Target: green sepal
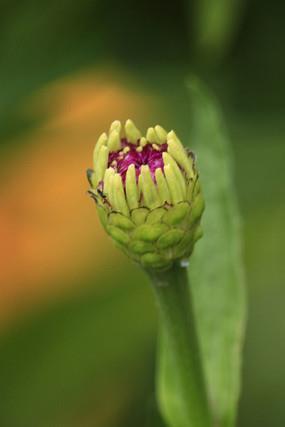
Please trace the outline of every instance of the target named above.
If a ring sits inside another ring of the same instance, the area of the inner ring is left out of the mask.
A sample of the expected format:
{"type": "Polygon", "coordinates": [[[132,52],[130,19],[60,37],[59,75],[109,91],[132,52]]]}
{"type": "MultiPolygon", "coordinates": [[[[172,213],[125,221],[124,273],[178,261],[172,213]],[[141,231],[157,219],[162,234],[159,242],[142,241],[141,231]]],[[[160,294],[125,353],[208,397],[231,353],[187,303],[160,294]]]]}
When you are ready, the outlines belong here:
{"type": "Polygon", "coordinates": [[[193,230],[187,230],[184,234],[183,238],[181,240],[175,248],[175,252],[177,257],[180,258],[187,258],[187,254],[189,254],[192,252],[194,243],[195,242],[194,237],[193,230]]]}
{"type": "Polygon", "coordinates": [[[194,192],[196,180],[195,182],[194,179],[190,179],[187,185],[187,191],[186,189],[187,193],[186,198],[190,203],[192,201],[194,197],[194,192]]]}
{"type": "Polygon", "coordinates": [[[203,230],[200,224],[199,224],[196,229],[194,233],[193,239],[194,241],[195,242],[200,239],[203,235],[203,230]]]}
{"type": "Polygon", "coordinates": [[[157,240],[160,236],[168,230],[168,227],[164,224],[142,224],[135,229],[132,235],[132,238],[135,239],[144,241],[149,242],[153,242],[157,240]]]}
{"type": "Polygon", "coordinates": [[[169,248],[174,246],[178,243],[180,242],[184,235],[184,231],[180,229],[172,229],[167,232],[160,237],[157,242],[157,247],[160,249],[164,249],[169,248]]]}
{"type": "Polygon", "coordinates": [[[111,213],[109,216],[109,220],[110,224],[114,225],[118,227],[123,230],[127,230],[128,231],[134,229],[135,225],[130,219],[123,215],[119,213],[111,213]]]}
{"type": "Polygon", "coordinates": [[[108,219],[106,210],[101,206],[97,206],[97,210],[100,221],[104,228],[106,228],[106,227],[108,223],[108,219]]]}
{"type": "Polygon", "coordinates": [[[146,223],[149,224],[153,224],[161,222],[161,218],[165,215],[166,211],[166,209],[164,208],[157,208],[153,210],[151,210],[146,219],[146,223]]]}
{"type": "Polygon", "coordinates": [[[147,253],[141,257],[141,263],[147,267],[154,268],[162,268],[171,265],[171,262],[163,257],[164,256],[157,254],[159,253],[147,253]]]}
{"type": "Polygon", "coordinates": [[[115,226],[111,225],[108,225],[107,227],[107,231],[112,238],[117,242],[123,245],[127,245],[129,241],[129,235],[124,232],[119,228],[115,226]]]}
{"type": "Polygon", "coordinates": [[[185,218],[190,211],[190,207],[189,203],[185,202],[181,202],[175,206],[171,207],[165,214],[162,219],[164,220],[162,221],[169,225],[176,225],[181,223],[185,218]]]}
{"type": "Polygon", "coordinates": [[[204,199],[201,192],[195,198],[193,202],[191,211],[190,215],[191,219],[191,222],[195,222],[198,218],[200,218],[205,208],[205,204],[204,199]]]}
{"type": "Polygon", "coordinates": [[[131,241],[129,246],[129,250],[134,253],[140,255],[150,252],[153,252],[155,249],[154,245],[152,243],[146,242],[139,240],[134,240],[132,241],[131,241]]]}
{"type": "Polygon", "coordinates": [[[149,209],[145,208],[138,208],[131,211],[131,218],[133,222],[137,225],[140,225],[144,223],[146,218],[150,211],[149,209]]]}
{"type": "Polygon", "coordinates": [[[197,178],[194,184],[193,194],[193,198],[201,192],[201,188],[200,181],[197,179],[199,178],[197,178]]]}

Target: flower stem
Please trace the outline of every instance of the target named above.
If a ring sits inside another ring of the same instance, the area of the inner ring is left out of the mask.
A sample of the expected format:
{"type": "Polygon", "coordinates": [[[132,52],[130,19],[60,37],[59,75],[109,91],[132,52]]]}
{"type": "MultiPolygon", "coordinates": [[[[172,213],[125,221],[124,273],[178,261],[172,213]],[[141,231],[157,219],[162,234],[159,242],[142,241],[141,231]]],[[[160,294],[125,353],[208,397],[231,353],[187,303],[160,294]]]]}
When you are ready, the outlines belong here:
{"type": "MultiPolygon", "coordinates": [[[[165,370],[165,365],[160,374],[172,376],[171,386],[172,390],[164,390],[164,394],[169,392],[173,398],[174,404],[168,399],[166,405],[160,401],[160,407],[163,415],[171,427],[210,427],[211,423],[201,360],[193,310],[193,306],[190,289],[188,283],[187,269],[177,262],[171,269],[164,272],[150,273],[159,309],[162,332],[162,347],[159,351],[166,352],[163,356],[172,361],[165,370]],[[172,389],[175,382],[175,391],[172,389]]],[[[163,379],[164,385],[171,384],[163,379]]]]}

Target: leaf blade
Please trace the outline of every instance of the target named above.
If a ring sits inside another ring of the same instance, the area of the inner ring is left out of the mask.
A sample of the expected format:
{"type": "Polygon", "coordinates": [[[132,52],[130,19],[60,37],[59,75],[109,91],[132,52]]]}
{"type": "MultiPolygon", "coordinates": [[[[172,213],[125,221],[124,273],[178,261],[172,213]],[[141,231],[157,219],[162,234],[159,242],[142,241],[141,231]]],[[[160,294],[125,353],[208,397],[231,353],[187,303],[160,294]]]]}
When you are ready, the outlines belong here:
{"type": "Polygon", "coordinates": [[[206,202],[206,209],[203,220],[204,237],[198,244],[191,259],[189,271],[190,279],[193,289],[198,331],[209,397],[215,425],[223,427],[230,427],[234,425],[240,389],[240,379],[241,351],[245,325],[246,305],[243,268],[241,258],[240,222],[232,177],[232,164],[230,148],[217,102],[197,80],[192,79],[189,87],[192,103],[193,131],[194,150],[198,157],[198,164],[201,175],[201,180],[206,202]]]}

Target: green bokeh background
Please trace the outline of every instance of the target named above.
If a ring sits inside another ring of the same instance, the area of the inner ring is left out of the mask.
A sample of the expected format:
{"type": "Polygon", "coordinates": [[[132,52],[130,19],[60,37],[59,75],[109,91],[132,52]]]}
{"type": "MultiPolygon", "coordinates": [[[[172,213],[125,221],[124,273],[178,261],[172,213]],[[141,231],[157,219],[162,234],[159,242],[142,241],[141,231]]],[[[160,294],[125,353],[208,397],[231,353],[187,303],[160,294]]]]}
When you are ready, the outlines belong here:
{"type": "MultiPolygon", "coordinates": [[[[119,69],[121,83],[130,90],[151,93],[158,102],[153,121],[177,129],[180,136],[187,138],[191,118],[189,117],[189,99],[184,85],[190,73],[198,74],[214,92],[221,103],[235,155],[235,181],[243,220],[244,258],[248,285],[249,313],[243,366],[243,393],[240,401],[238,427],[283,427],[285,423],[284,217],[285,218],[284,178],[285,179],[285,4],[282,1],[182,0],[172,3],[148,0],[140,3],[129,0],[1,2],[0,33],[0,138],[2,171],[7,163],[13,164],[13,155],[28,144],[26,135],[40,124],[38,116],[28,116],[22,111],[29,98],[51,82],[85,69],[109,68],[116,74],[119,69]]],[[[7,327],[0,338],[0,425],[4,427],[147,427],[163,426],[154,406],[154,379],[156,316],[152,295],[143,273],[122,257],[115,269],[103,269],[100,274],[78,277],[66,287],[66,296],[33,306],[25,315],[20,314],[12,326],[7,327]],[[68,286],[78,288],[80,283],[80,292],[68,292],[68,286]]],[[[5,172],[0,186],[5,189],[5,172]]]]}

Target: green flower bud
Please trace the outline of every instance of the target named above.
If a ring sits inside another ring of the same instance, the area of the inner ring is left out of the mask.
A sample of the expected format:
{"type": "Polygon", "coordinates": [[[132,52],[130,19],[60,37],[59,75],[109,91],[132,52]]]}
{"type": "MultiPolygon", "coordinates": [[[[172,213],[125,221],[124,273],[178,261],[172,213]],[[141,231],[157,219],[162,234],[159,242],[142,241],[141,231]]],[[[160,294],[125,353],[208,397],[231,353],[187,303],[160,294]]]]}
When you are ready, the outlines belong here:
{"type": "Polygon", "coordinates": [[[174,262],[187,259],[191,255],[195,242],[201,237],[202,233],[200,222],[204,207],[204,201],[201,190],[193,153],[185,149],[173,130],[168,133],[160,126],[150,127],[144,137],[131,120],[127,120],[123,130],[120,122],[116,121],[111,124],[108,135],[104,132],[100,137],[95,147],[93,157],[94,170],[88,169],[88,177],[91,187],[89,192],[95,200],[102,225],[117,245],[132,259],[148,269],[169,269],[174,262]]]}

